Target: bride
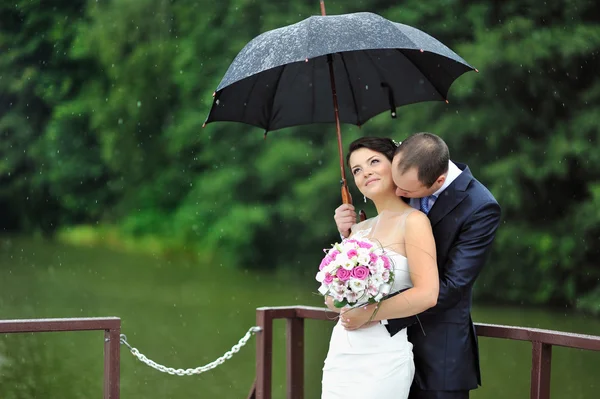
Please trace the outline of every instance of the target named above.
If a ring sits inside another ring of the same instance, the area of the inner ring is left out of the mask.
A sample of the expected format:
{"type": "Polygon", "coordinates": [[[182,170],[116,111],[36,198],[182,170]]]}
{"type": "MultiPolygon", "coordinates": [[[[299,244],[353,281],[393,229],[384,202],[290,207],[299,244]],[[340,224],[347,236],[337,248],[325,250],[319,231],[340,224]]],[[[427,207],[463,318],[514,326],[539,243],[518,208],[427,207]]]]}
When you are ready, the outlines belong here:
{"type": "Polygon", "coordinates": [[[355,183],[362,194],[374,202],[378,215],[352,227],[350,238],[370,241],[392,260],[395,275],[391,293],[403,292],[384,300],[378,304],[340,309],[333,306],[333,298],[327,297],[325,304],[332,310],[341,314],[332,332],[329,349],[323,368],[322,399],[343,399],[359,398],[398,399],[407,398],[414,375],[412,344],[407,340],[406,328],[391,337],[385,326],[387,319],[407,317],[418,314],[435,305],[438,297],[439,285],[435,244],[429,220],[425,214],[411,207],[395,194],[396,188],[392,179],[391,167],[396,146],[392,140],[385,138],[363,137],[350,144],[346,162],[351,170],[355,183]]]}

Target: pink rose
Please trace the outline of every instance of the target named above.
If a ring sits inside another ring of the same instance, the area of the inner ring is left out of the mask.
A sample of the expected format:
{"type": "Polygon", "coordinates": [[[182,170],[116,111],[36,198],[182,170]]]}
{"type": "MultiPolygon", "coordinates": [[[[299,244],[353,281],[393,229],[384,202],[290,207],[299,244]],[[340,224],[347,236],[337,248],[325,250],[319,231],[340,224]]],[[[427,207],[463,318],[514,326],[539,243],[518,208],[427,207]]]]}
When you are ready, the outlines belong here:
{"type": "Polygon", "coordinates": [[[336,256],[340,254],[340,252],[339,251],[334,249],[334,250],[331,251],[328,256],[333,260],[335,260],[336,256]]]}
{"type": "Polygon", "coordinates": [[[324,257],[319,267],[319,270],[321,270],[326,267],[332,262],[332,258],[328,256],[327,256],[325,257],[324,257]]]}
{"type": "Polygon", "coordinates": [[[333,281],[333,277],[330,273],[326,273],[325,276],[324,281],[322,281],[326,284],[331,284],[333,281]]]}
{"type": "Polygon", "coordinates": [[[348,259],[350,259],[357,256],[358,254],[358,252],[354,249],[352,249],[348,251],[347,254],[346,253],[348,259]]]}
{"type": "Polygon", "coordinates": [[[376,263],[378,258],[378,256],[374,253],[370,253],[370,262],[372,263],[376,263]]]}
{"type": "Polygon", "coordinates": [[[369,249],[372,247],[372,244],[362,241],[358,243],[358,244],[360,248],[369,249]]]}
{"type": "Polygon", "coordinates": [[[383,262],[384,268],[389,270],[390,268],[390,262],[388,257],[386,256],[381,256],[381,258],[383,262]]]}
{"type": "Polygon", "coordinates": [[[350,271],[343,268],[339,268],[336,272],[336,277],[341,281],[347,281],[351,277],[351,273],[350,271]]]}
{"type": "Polygon", "coordinates": [[[367,278],[369,274],[369,270],[367,267],[363,266],[357,266],[359,267],[355,267],[352,271],[352,276],[357,279],[362,280],[366,279],[367,278]]]}

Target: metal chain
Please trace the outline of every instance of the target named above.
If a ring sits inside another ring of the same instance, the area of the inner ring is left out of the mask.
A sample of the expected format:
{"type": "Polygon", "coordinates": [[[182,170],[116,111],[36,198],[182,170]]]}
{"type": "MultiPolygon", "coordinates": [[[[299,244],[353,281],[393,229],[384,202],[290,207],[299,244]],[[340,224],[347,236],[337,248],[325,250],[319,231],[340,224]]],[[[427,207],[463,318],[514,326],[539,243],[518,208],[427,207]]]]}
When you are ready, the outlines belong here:
{"type": "Polygon", "coordinates": [[[164,373],[167,373],[172,375],[185,376],[200,374],[213,369],[222,364],[227,360],[231,359],[234,353],[236,353],[247,343],[251,336],[262,330],[261,327],[253,326],[248,331],[231,350],[225,353],[225,354],[214,361],[206,365],[191,369],[175,369],[161,365],[149,359],[144,355],[140,353],[138,349],[131,346],[127,341],[127,337],[123,334],[120,335],[120,343],[127,346],[136,358],[150,367],[164,373]]]}

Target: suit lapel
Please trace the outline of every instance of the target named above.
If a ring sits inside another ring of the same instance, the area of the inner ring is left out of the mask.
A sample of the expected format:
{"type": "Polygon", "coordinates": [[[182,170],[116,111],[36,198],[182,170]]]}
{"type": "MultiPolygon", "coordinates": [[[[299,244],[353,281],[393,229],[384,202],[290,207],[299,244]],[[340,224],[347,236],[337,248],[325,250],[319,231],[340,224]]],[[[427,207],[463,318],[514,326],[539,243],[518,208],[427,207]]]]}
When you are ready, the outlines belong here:
{"type": "Polygon", "coordinates": [[[442,219],[462,202],[469,195],[466,191],[473,177],[467,165],[455,163],[463,171],[440,195],[435,202],[428,215],[431,222],[432,227],[439,223],[442,219]]]}

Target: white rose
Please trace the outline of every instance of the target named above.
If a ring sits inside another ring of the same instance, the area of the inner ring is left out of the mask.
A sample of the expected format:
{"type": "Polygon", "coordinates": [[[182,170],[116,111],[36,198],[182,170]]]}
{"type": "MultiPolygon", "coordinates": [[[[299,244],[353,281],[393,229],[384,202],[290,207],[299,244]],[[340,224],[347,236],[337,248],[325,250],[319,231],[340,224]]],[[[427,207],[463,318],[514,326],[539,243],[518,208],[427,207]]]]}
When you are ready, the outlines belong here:
{"type": "Polygon", "coordinates": [[[385,282],[380,274],[376,274],[371,277],[371,283],[376,286],[379,287],[383,284],[385,283],[385,282]]]}
{"type": "Polygon", "coordinates": [[[325,277],[325,273],[323,271],[319,271],[316,276],[316,280],[321,283],[323,282],[325,277]]]}
{"type": "Polygon", "coordinates": [[[336,259],[337,262],[338,258],[341,266],[342,267],[347,270],[352,270],[354,266],[355,262],[349,259],[348,259],[346,255],[344,254],[340,254],[336,259]]]}
{"type": "Polygon", "coordinates": [[[370,258],[370,250],[365,248],[360,248],[360,246],[357,250],[358,256],[363,256],[368,258],[369,260],[370,258]]]}
{"type": "Polygon", "coordinates": [[[323,268],[322,272],[328,273],[332,275],[334,275],[335,270],[337,270],[340,266],[335,262],[331,262],[331,263],[323,268]]]}
{"type": "Polygon", "coordinates": [[[349,286],[352,291],[356,293],[360,291],[364,291],[364,290],[366,286],[365,281],[352,278],[349,281],[349,286]]]}

